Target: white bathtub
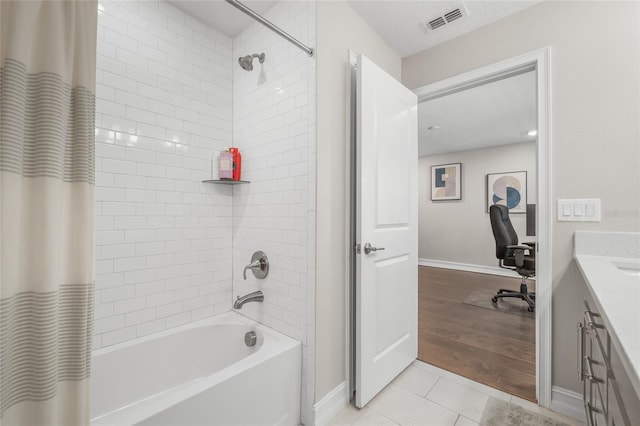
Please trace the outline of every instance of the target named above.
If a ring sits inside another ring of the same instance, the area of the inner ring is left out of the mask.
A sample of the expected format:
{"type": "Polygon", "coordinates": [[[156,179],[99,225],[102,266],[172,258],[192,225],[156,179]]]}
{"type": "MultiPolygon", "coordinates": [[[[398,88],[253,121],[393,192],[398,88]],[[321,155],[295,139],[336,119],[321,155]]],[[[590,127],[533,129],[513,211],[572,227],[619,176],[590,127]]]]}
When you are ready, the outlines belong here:
{"type": "Polygon", "coordinates": [[[301,343],[233,312],[228,313],[163,332],[95,351],[92,360],[91,397],[91,425],[299,425],[300,414],[301,343]],[[258,334],[258,343],[253,347],[247,347],[244,342],[244,334],[251,329],[258,334]]]}

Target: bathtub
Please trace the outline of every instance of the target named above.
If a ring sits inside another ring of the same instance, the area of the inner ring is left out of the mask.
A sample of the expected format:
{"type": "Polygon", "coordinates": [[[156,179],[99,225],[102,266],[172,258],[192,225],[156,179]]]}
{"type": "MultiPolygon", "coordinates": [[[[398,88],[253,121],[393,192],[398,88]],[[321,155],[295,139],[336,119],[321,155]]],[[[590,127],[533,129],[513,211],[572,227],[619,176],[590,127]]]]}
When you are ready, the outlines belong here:
{"type": "Polygon", "coordinates": [[[300,420],[301,343],[264,326],[256,323],[234,312],[229,312],[221,315],[145,337],[94,351],[92,359],[91,400],[91,425],[298,425],[300,420]],[[247,347],[244,342],[245,332],[254,330],[258,338],[255,346],[247,347]]]}

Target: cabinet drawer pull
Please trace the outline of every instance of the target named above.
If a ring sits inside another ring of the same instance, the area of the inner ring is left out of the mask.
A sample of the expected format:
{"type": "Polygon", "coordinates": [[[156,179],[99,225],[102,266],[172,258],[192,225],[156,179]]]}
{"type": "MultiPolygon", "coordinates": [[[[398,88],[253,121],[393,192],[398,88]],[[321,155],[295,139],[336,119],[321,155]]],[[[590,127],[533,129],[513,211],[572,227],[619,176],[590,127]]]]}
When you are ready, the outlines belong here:
{"type": "Polygon", "coordinates": [[[586,371],[584,375],[589,381],[597,383],[604,383],[603,379],[597,378],[597,377],[593,375],[592,364],[593,363],[599,364],[597,362],[592,360],[590,357],[586,356],[584,358],[584,367],[586,371]]]}
{"type": "Polygon", "coordinates": [[[577,351],[578,356],[577,363],[577,372],[580,381],[584,380],[583,367],[583,362],[584,354],[583,356],[584,348],[584,328],[582,323],[578,321],[577,326],[577,346],[578,344],[577,351]]]}
{"type": "Polygon", "coordinates": [[[585,310],[584,312],[585,322],[586,320],[586,325],[589,329],[604,328],[604,325],[598,324],[595,321],[595,317],[600,317],[600,315],[596,313],[594,313],[588,310],[585,310]]]}
{"type": "Polygon", "coordinates": [[[601,413],[602,411],[596,407],[592,406],[590,402],[585,402],[584,404],[587,421],[587,425],[590,426],[594,426],[596,425],[593,419],[593,413],[601,413]]]}

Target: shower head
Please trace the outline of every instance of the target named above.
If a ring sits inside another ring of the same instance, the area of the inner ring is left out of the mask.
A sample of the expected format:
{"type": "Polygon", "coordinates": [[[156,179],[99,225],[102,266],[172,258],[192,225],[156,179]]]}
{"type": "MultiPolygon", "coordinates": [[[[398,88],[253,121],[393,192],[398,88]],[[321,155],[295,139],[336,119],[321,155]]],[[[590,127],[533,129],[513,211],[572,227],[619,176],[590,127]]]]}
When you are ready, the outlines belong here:
{"type": "Polygon", "coordinates": [[[258,58],[260,63],[263,63],[265,59],[265,55],[266,54],[263,53],[259,54],[247,55],[239,58],[238,61],[240,65],[244,70],[249,71],[253,70],[253,66],[252,64],[253,58],[258,58]]]}

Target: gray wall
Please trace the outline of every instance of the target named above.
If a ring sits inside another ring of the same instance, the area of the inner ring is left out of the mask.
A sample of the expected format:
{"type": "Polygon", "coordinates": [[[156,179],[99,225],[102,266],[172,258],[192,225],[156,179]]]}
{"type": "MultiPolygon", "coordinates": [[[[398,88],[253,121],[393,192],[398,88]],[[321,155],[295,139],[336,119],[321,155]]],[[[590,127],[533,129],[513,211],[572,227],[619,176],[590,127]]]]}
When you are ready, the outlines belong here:
{"type": "Polygon", "coordinates": [[[601,198],[603,218],[601,223],[552,222],[553,335],[552,380],[554,386],[581,391],[575,372],[575,323],[581,312],[581,289],[583,281],[573,259],[573,234],[577,230],[616,231],[640,231],[640,152],[638,119],[640,112],[640,2],[543,2],[520,13],[481,28],[466,35],[403,59],[403,83],[411,88],[416,88],[546,46],[551,46],[552,162],[552,195],[554,202],[558,198],[601,198]]]}
{"type": "MultiPolygon", "coordinates": [[[[423,157],[419,159],[419,258],[493,267],[497,267],[497,261],[495,257],[495,245],[486,208],[486,174],[518,171],[527,171],[527,203],[536,203],[536,143],[528,142],[497,147],[457,152],[423,157]],[[431,166],[462,162],[462,200],[450,201],[431,201],[431,166]]],[[[511,214],[510,218],[521,241],[535,241],[534,237],[526,238],[526,214],[511,214]]]]}
{"type": "Polygon", "coordinates": [[[399,81],[401,72],[401,58],[390,49],[370,27],[343,1],[319,1],[317,6],[317,212],[316,303],[316,392],[315,401],[319,401],[332,390],[346,379],[345,361],[346,347],[346,281],[347,254],[345,237],[346,227],[346,184],[345,157],[348,130],[347,113],[348,96],[347,87],[348,49],[364,54],[399,81]]]}

